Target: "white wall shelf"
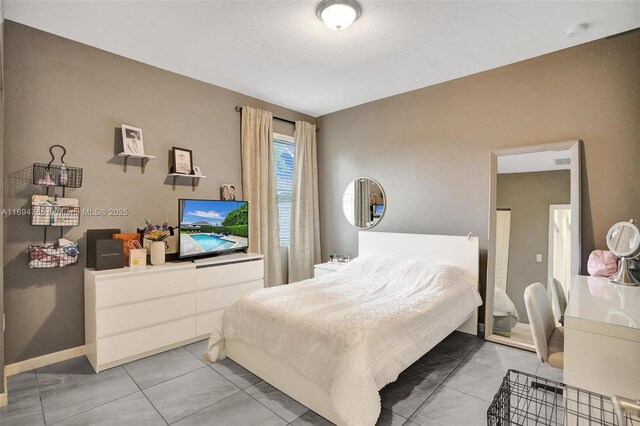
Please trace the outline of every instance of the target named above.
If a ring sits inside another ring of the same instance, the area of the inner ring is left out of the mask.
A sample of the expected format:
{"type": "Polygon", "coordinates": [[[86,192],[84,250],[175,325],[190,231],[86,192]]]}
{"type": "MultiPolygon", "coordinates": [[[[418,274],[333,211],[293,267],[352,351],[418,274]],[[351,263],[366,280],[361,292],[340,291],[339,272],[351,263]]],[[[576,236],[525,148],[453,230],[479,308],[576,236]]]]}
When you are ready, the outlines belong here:
{"type": "Polygon", "coordinates": [[[176,182],[179,177],[187,179],[191,179],[192,192],[196,190],[195,189],[198,184],[200,179],[205,178],[207,177],[203,175],[191,175],[175,173],[169,173],[167,176],[172,178],[172,187],[175,192],[176,182]]]}
{"type": "Polygon", "coordinates": [[[123,169],[124,173],[127,173],[127,169],[128,163],[129,158],[138,159],[142,160],[140,163],[141,167],[141,174],[144,174],[146,163],[151,159],[155,159],[156,157],[152,155],[145,155],[129,154],[122,152],[116,155],[123,158],[123,169]]]}

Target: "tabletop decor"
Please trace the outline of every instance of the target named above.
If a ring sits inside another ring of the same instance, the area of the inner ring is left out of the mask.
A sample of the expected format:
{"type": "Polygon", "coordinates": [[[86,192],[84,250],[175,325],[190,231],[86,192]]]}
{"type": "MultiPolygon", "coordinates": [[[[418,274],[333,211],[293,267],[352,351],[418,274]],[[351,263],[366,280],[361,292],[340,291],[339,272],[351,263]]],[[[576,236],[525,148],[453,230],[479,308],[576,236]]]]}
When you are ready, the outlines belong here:
{"type": "Polygon", "coordinates": [[[171,228],[166,221],[161,225],[154,225],[147,219],[145,219],[144,238],[145,247],[149,247],[151,258],[151,265],[161,265],[165,263],[166,244],[165,240],[169,237],[171,228]]]}

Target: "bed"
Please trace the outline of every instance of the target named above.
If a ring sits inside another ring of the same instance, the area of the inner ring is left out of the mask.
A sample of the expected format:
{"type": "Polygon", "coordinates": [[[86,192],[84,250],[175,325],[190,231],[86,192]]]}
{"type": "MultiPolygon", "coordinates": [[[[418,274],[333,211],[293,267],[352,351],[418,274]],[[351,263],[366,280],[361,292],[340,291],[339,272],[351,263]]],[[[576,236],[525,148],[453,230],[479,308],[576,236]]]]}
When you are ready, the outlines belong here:
{"type": "Polygon", "coordinates": [[[400,373],[456,329],[476,335],[477,331],[477,307],[482,303],[478,290],[478,238],[411,234],[359,232],[359,258],[335,273],[289,285],[256,291],[242,298],[226,310],[220,323],[215,328],[209,342],[209,356],[213,361],[228,357],[280,390],[337,425],[374,425],[380,413],[379,390],[388,383],[395,381],[400,373]]]}

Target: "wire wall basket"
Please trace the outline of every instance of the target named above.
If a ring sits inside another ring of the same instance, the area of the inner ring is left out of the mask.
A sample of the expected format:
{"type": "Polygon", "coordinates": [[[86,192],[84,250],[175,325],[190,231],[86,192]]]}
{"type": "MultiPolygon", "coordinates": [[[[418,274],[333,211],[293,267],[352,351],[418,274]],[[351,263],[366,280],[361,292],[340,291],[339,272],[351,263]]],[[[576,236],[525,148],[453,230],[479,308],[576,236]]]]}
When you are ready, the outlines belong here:
{"type": "Polygon", "coordinates": [[[509,370],[504,379],[487,412],[487,426],[536,426],[540,425],[551,426],[640,426],[640,419],[628,413],[622,415],[625,420],[620,420],[617,416],[611,398],[558,382],[514,370],[509,370]]]}
{"type": "Polygon", "coordinates": [[[80,221],[80,207],[72,206],[37,205],[32,205],[31,212],[31,225],[50,226],[63,226],[65,227],[78,226],[80,221]]]}
{"type": "Polygon", "coordinates": [[[74,266],[78,264],[79,252],[78,243],[72,242],[63,246],[56,243],[45,245],[30,245],[28,248],[28,261],[29,268],[34,269],[54,268],[70,266],[74,266]]]}
{"type": "Polygon", "coordinates": [[[66,149],[60,145],[54,145],[49,149],[52,159],[48,164],[42,163],[33,163],[33,184],[43,186],[56,186],[74,188],[82,187],[83,169],[81,168],[67,166],[64,162],[64,157],[66,154],[66,149]],[[57,147],[63,150],[60,160],[62,165],[54,165],[55,157],[52,149],[57,147]]]}

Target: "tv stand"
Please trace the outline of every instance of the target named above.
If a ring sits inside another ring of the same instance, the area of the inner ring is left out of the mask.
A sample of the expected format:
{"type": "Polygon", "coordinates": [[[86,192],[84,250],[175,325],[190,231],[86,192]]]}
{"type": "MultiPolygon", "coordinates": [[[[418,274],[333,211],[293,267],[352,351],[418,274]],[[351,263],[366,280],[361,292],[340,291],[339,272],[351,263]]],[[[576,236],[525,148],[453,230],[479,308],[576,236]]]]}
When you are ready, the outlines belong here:
{"type": "Polygon", "coordinates": [[[257,289],[263,288],[264,264],[262,255],[247,253],[237,253],[211,258],[193,259],[189,262],[168,262],[163,265],[98,271],[85,268],[85,338],[87,357],[96,372],[207,338],[226,308],[243,295],[257,289]]]}

